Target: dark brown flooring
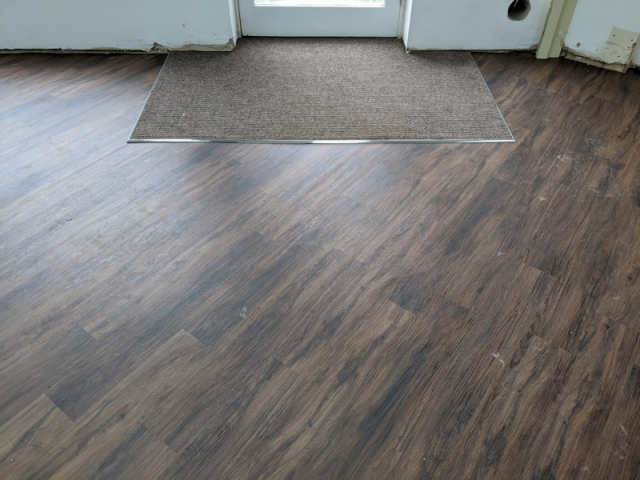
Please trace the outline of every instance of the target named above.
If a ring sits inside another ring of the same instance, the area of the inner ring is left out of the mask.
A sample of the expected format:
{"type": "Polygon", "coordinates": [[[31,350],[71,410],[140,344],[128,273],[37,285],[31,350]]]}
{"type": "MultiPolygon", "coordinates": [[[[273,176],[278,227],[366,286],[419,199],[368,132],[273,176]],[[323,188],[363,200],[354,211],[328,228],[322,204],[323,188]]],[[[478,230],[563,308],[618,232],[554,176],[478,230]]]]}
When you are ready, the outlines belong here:
{"type": "Polygon", "coordinates": [[[128,145],[124,144],[164,59],[160,56],[6,55],[0,59],[0,478],[106,478],[521,479],[628,479],[640,476],[640,114],[640,73],[621,75],[562,60],[538,61],[524,56],[489,54],[475,56],[518,142],[514,144],[428,145],[266,145],[204,144],[128,145]]]}

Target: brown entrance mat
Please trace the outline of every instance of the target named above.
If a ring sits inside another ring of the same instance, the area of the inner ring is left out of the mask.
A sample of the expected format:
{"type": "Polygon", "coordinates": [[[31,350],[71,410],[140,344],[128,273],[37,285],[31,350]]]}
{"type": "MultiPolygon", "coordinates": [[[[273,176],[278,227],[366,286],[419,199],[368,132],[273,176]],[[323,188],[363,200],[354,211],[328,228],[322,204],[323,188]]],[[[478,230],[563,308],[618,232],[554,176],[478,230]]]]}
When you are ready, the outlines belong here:
{"type": "Polygon", "coordinates": [[[242,38],[233,52],[180,52],[169,54],[129,141],[253,141],[257,142],[372,141],[438,142],[443,141],[514,141],[512,136],[471,55],[464,52],[436,52],[406,53],[401,42],[395,39],[320,39],[242,38]]]}

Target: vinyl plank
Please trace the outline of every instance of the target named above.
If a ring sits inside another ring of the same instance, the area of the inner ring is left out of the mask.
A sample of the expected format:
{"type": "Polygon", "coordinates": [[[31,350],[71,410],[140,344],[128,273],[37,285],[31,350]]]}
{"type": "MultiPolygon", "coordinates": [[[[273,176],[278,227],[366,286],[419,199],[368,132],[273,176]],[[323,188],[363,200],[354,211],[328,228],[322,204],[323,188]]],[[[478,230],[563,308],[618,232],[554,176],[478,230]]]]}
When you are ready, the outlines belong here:
{"type": "Polygon", "coordinates": [[[637,71],[619,75],[564,60],[537,61],[531,55],[475,54],[475,59],[518,142],[507,144],[393,145],[257,145],[211,144],[129,145],[125,143],[164,57],[153,55],[0,55],[0,121],[2,128],[0,170],[0,478],[637,478],[640,474],[640,341],[638,281],[640,269],[640,169],[638,159],[637,71]]]}

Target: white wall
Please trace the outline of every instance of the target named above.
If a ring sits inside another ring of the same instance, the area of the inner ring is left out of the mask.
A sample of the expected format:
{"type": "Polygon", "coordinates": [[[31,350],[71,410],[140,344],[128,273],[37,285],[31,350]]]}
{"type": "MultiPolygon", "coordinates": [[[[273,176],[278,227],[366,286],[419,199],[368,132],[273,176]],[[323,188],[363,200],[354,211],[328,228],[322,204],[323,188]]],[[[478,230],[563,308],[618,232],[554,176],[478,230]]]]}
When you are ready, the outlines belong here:
{"type": "Polygon", "coordinates": [[[508,8],[512,0],[455,0],[447,1],[417,0],[412,3],[410,28],[403,38],[408,49],[450,49],[495,50],[530,49],[538,44],[542,36],[552,0],[531,0],[531,11],[523,21],[513,21],[507,18],[508,8]]]}
{"type": "Polygon", "coordinates": [[[179,48],[188,45],[210,46],[220,48],[236,38],[234,13],[231,9],[234,0],[0,0],[0,49],[121,49],[144,50],[152,48],[154,43],[171,48],[179,48]]]}
{"type": "MultiPolygon", "coordinates": [[[[565,46],[577,54],[596,60],[603,60],[603,44],[608,40],[612,27],[635,32],[640,32],[640,0],[578,0],[576,7],[565,41],[565,46]]],[[[633,63],[640,64],[640,49],[636,48],[633,58],[633,63]]]]}

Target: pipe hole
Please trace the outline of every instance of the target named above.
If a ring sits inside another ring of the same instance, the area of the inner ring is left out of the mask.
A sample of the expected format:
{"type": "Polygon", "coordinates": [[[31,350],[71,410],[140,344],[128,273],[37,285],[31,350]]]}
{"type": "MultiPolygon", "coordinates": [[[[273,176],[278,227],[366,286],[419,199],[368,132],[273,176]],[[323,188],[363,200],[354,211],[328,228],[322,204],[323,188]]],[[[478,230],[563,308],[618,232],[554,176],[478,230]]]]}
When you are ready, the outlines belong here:
{"type": "Polygon", "coordinates": [[[529,13],[531,8],[529,0],[513,0],[508,9],[508,19],[515,21],[520,21],[526,18],[529,13]]]}

